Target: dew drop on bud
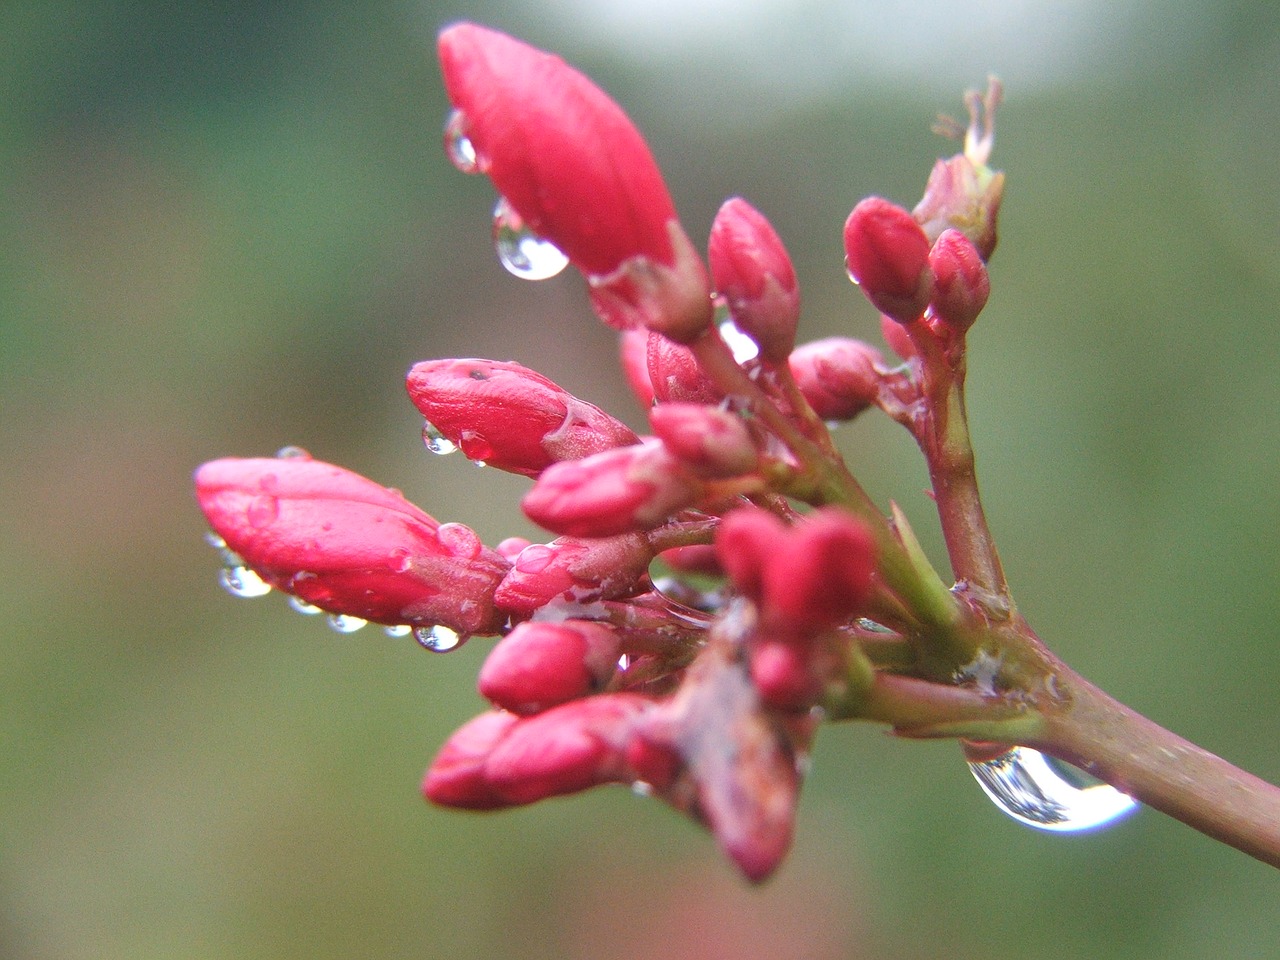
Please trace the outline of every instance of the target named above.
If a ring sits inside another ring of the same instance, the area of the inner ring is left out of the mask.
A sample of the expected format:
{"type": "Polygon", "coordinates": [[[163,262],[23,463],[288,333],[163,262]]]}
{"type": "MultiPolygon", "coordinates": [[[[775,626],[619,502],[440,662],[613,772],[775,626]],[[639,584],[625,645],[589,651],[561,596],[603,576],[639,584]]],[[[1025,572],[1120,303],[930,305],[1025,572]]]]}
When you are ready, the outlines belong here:
{"type": "Polygon", "coordinates": [[[219,582],[226,591],[235,597],[248,598],[263,596],[271,592],[272,587],[250,568],[245,565],[223,566],[219,575],[219,582]]]}
{"type": "Polygon", "coordinates": [[[412,632],[412,628],[407,624],[398,624],[394,625],[388,625],[384,627],[384,632],[388,637],[397,638],[407,636],[412,632]]]}
{"type": "Polygon", "coordinates": [[[448,115],[444,128],[444,144],[446,153],[451,163],[461,172],[471,174],[479,172],[478,156],[472,143],[466,133],[466,119],[461,110],[455,109],[448,115]]]}
{"type": "Polygon", "coordinates": [[[493,236],[496,251],[501,264],[512,274],[525,280],[544,280],[556,276],[568,265],[568,259],[555,245],[533,233],[515,210],[511,208],[505,198],[500,197],[494,209],[493,236]]]}
{"type": "Polygon", "coordinates": [[[293,445],[288,445],[281,448],[277,451],[275,456],[280,459],[303,460],[312,460],[311,454],[302,447],[293,445]]]}
{"type": "Polygon", "coordinates": [[[414,627],[412,632],[416,640],[423,648],[432,652],[441,653],[448,652],[458,648],[462,644],[462,640],[456,632],[441,625],[414,627]]]}
{"type": "Polygon", "coordinates": [[[367,621],[361,618],[343,614],[331,614],[328,618],[328,623],[330,627],[338,633],[347,634],[353,633],[366,626],[367,621]]]}
{"type": "Polygon", "coordinates": [[[1117,821],[1138,808],[1137,801],[1108,784],[1098,783],[1083,785],[1084,774],[1080,774],[1081,783],[1074,782],[1065,772],[1075,769],[1064,765],[1062,771],[1044,754],[1026,747],[1015,746],[988,759],[972,759],[968,761],[969,768],[983,790],[997,807],[1016,821],[1039,830],[1067,833],[1088,831],[1103,828],[1117,821]]]}
{"type": "Polygon", "coordinates": [[[447,438],[430,422],[424,421],[422,432],[423,441],[428,451],[438,455],[446,455],[454,452],[458,449],[456,444],[447,438]]]}
{"type": "Polygon", "coordinates": [[[295,611],[304,615],[311,616],[320,614],[322,612],[321,608],[310,603],[300,597],[291,595],[288,599],[289,606],[295,611]]]}
{"type": "Polygon", "coordinates": [[[732,320],[725,320],[718,326],[721,337],[729,347],[736,363],[741,364],[753,359],[759,354],[759,347],[753,339],[741,331],[732,320]]]}

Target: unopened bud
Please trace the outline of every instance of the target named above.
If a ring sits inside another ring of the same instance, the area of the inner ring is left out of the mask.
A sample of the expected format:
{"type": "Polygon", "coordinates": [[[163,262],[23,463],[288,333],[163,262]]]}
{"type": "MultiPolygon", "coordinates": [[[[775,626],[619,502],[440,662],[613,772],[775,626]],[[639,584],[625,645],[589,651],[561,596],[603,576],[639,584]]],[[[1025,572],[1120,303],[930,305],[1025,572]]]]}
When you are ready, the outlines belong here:
{"type": "Polygon", "coordinates": [[[742,198],[734,197],[723,203],[711,227],[708,255],[715,290],[724,297],[736,326],[757,344],[761,360],[775,364],[784,362],[794,345],[800,305],[798,286],[792,262],[779,236],[764,216],[742,198]]]}
{"type": "MultiPolygon", "coordinates": [[[[790,355],[789,366],[799,389],[816,414],[825,421],[848,420],[876,403],[881,383],[880,371],[884,362],[880,352],[866,342],[846,337],[832,337],[800,345],[790,355]]],[[[901,330],[901,325],[893,323],[894,327],[901,330]]]]}
{"type": "Polygon", "coordinates": [[[754,470],[758,462],[758,452],[749,431],[740,416],[730,411],[698,404],[682,403],[668,403],[655,406],[650,412],[650,421],[654,432],[672,454],[686,466],[702,477],[713,479],[741,476],[754,470]]]}
{"type": "Polygon", "coordinates": [[[584,539],[573,537],[561,537],[548,544],[530,544],[514,559],[512,567],[494,592],[494,601],[500,609],[508,611],[516,618],[528,617],[547,605],[557,603],[583,604],[633,595],[648,587],[647,571],[654,554],[646,537],[638,532],[613,537],[584,539]]]}
{"type": "Polygon", "coordinates": [[[653,397],[659,402],[685,402],[715,404],[723,398],[723,392],[703,374],[690,348],[675,343],[660,334],[650,333],[647,342],[647,365],[653,397]]]}
{"type": "Polygon", "coordinates": [[[959,230],[950,227],[940,235],[930,251],[930,264],[935,276],[935,289],[931,304],[932,318],[956,335],[962,334],[970,328],[986,303],[990,292],[990,282],[986,266],[974,244],[959,230]]]}
{"type": "Polygon", "coordinates": [[[497,706],[521,714],[535,713],[555,705],[602,690],[616,670],[620,645],[618,635],[607,626],[587,621],[573,620],[558,623],[529,621],[519,624],[492,649],[478,676],[478,691],[497,706]]]}
{"type": "Polygon", "coordinates": [[[850,275],[877,309],[900,322],[906,323],[917,319],[928,305],[933,285],[933,278],[928,262],[930,244],[923,230],[907,210],[880,197],[870,197],[859,202],[846,221],[844,233],[847,266],[850,275]]]}

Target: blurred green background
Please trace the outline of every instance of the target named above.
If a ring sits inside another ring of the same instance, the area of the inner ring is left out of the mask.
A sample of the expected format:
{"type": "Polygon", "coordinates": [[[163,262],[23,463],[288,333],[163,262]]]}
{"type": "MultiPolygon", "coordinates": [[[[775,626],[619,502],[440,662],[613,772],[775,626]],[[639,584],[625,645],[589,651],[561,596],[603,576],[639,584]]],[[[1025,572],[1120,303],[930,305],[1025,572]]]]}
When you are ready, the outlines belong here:
{"type": "MultiPolygon", "coordinates": [[[[913,204],[934,158],[953,149],[927,131],[935,111],[962,112],[961,91],[998,71],[1008,84],[994,160],[1010,174],[991,304],[972,336],[971,413],[987,504],[1020,605],[1045,638],[1080,671],[1151,717],[1272,781],[1280,781],[1280,506],[1280,160],[1280,14],[1271,2],[810,2],[268,3],[6,2],[0,8],[0,595],[0,956],[17,960],[390,957],[651,958],[1268,958],[1280,954],[1280,874],[1150,811],[1100,836],[1037,835],[1001,816],[979,793],[951,744],[896,743],[871,727],[829,728],[820,739],[793,855],[770,885],[746,889],[703,834],[659,805],[610,789],[494,816],[429,809],[416,794],[420,773],[448,732],[482,707],[472,683],[487,641],[438,657],[373,629],[343,637],[269,599],[236,601],[219,589],[188,479],[201,460],[298,444],[404,491],[440,518],[471,523],[490,541],[530,530],[513,503],[524,482],[425,453],[400,378],[415,359],[455,355],[519,359],[638,425],[644,421],[613,366],[614,337],[590,316],[578,278],[526,284],[502,273],[488,244],[489,184],[457,175],[439,150],[445,103],[433,59],[434,31],[460,16],[485,21],[562,52],[613,91],[652,140],[692,236],[703,236],[721,199],[740,192],[771,216],[795,255],[806,301],[805,334],[877,336],[873,314],[843,276],[840,225],[854,201],[873,192],[913,204]]],[[[921,467],[905,435],[873,419],[845,429],[843,449],[878,499],[899,498],[937,556],[921,467]]]]}

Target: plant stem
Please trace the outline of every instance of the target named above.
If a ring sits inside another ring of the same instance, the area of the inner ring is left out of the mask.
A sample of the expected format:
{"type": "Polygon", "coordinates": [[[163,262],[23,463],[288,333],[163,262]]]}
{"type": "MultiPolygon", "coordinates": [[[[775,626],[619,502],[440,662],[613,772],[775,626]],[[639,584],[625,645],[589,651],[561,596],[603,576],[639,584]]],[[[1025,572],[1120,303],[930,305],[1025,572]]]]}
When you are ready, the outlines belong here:
{"type": "Polygon", "coordinates": [[[1280,868],[1280,789],[1174,734],[1121,703],[1061,664],[1055,680],[1064,697],[1062,709],[1044,710],[1044,735],[1026,743],[1080,767],[1137,799],[1199,831],[1271,865],[1280,868]]]}

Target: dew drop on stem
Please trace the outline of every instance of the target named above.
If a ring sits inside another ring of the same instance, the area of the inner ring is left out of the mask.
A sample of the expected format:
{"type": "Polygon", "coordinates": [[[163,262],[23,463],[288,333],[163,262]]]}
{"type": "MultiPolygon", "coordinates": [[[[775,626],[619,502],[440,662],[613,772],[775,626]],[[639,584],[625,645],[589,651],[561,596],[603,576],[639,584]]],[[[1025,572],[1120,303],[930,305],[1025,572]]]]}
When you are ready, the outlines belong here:
{"type": "Polygon", "coordinates": [[[1104,828],[1133,812],[1139,805],[1134,799],[1106,783],[1085,784],[1076,782],[1064,772],[1075,769],[1057,763],[1035,749],[1015,746],[991,758],[968,760],[969,768],[985,793],[999,809],[1018,822],[1040,830],[1064,833],[1081,832],[1104,828]]]}
{"type": "Polygon", "coordinates": [[[499,197],[493,213],[493,238],[497,255],[504,268],[517,277],[528,280],[544,280],[555,276],[564,270],[568,263],[568,258],[552,243],[536,235],[504,198],[499,197]]]}

